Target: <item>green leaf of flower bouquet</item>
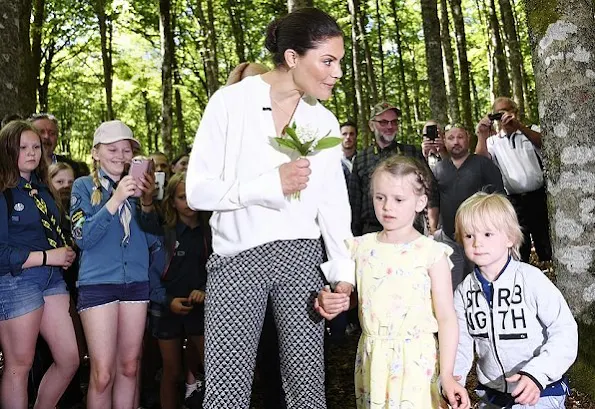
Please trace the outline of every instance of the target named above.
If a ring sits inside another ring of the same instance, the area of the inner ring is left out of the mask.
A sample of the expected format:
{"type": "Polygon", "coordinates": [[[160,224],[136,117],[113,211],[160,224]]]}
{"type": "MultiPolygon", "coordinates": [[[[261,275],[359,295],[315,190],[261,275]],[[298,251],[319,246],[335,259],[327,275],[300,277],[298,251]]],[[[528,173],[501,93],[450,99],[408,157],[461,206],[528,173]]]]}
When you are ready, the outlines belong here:
{"type": "Polygon", "coordinates": [[[293,150],[296,150],[300,151],[301,146],[296,146],[295,142],[293,140],[285,138],[275,137],[275,141],[280,145],[293,150]]]}
{"type": "Polygon", "coordinates": [[[315,150],[321,150],[330,148],[334,147],[338,145],[342,142],[342,138],[336,137],[326,137],[319,140],[315,147],[315,150]]]}
{"type": "Polygon", "coordinates": [[[286,126],[284,131],[295,143],[301,146],[302,144],[299,139],[295,130],[296,129],[290,128],[292,127],[286,126]]]}

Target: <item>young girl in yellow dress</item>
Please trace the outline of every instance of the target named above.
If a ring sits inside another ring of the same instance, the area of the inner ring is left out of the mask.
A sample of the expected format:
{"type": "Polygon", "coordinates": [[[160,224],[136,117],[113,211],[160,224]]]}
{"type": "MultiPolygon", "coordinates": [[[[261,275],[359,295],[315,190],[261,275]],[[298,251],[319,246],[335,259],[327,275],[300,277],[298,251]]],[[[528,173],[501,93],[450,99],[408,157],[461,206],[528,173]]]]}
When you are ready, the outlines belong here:
{"type": "MultiPolygon", "coordinates": [[[[440,407],[437,364],[439,359],[439,376],[443,395],[453,408],[469,408],[468,393],[452,377],[458,337],[458,327],[453,301],[449,256],[452,249],[419,233],[413,226],[417,214],[426,212],[430,178],[425,168],[413,158],[394,156],[382,162],[372,174],[372,190],[375,215],[384,228],[381,232],[367,234],[347,241],[347,245],[356,264],[356,284],[362,335],[359,342],[355,366],[355,394],[358,408],[430,409],[440,407]],[[435,335],[437,331],[440,350],[439,355],[435,335]]],[[[327,288],[319,294],[316,307],[323,317],[331,319],[348,306],[347,295],[342,299],[327,288]]]]}

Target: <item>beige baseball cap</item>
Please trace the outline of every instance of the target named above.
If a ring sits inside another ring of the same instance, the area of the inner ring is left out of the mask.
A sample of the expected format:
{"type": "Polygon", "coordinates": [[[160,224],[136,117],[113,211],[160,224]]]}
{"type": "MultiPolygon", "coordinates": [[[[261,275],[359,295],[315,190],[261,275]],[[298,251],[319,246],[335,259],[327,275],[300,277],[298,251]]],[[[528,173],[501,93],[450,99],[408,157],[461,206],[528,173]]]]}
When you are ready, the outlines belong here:
{"type": "Polygon", "coordinates": [[[93,147],[99,144],[108,144],[124,140],[130,140],[133,146],[133,149],[140,149],[140,144],[138,140],[134,138],[132,130],[120,120],[113,120],[111,121],[104,122],[95,130],[93,141],[93,147]]]}

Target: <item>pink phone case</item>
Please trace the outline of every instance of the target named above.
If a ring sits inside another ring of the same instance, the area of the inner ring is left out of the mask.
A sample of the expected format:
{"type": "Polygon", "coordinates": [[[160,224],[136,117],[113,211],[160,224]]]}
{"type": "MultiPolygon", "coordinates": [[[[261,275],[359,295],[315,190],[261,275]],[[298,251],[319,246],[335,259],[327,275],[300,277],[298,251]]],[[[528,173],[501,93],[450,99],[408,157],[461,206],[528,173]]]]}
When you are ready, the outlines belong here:
{"type": "MultiPolygon", "coordinates": [[[[133,160],[129,171],[129,175],[133,177],[137,182],[138,185],[141,176],[148,172],[151,161],[149,160],[133,160]]],[[[142,191],[137,187],[133,196],[138,197],[142,196],[142,191]]]]}

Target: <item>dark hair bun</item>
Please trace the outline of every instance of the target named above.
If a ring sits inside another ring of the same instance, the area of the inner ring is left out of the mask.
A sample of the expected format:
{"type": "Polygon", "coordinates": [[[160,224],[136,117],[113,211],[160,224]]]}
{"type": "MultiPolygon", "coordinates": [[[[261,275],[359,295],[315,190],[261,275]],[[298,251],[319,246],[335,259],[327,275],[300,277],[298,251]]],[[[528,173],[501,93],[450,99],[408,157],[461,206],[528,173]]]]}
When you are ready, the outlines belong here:
{"type": "Polygon", "coordinates": [[[265,41],[265,46],[267,50],[273,54],[277,53],[278,49],[277,34],[278,28],[283,18],[278,18],[272,22],[268,25],[267,30],[265,41]]]}

